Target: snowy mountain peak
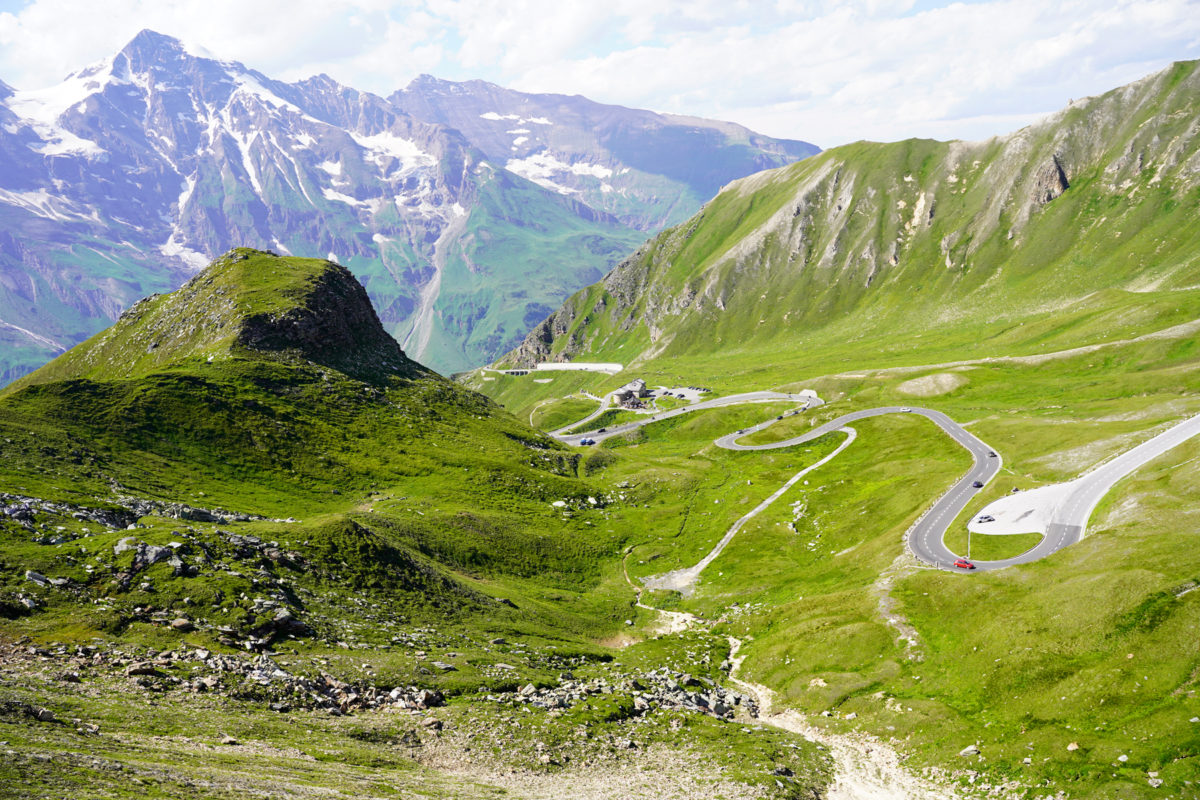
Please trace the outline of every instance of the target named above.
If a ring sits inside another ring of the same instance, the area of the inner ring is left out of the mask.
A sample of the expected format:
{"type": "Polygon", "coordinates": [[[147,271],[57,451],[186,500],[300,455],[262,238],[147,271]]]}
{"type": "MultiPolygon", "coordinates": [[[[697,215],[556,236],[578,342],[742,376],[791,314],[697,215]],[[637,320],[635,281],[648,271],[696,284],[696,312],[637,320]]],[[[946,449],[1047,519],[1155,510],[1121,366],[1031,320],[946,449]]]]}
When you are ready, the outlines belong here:
{"type": "Polygon", "coordinates": [[[704,134],[680,148],[661,116],[558,95],[523,95],[483,81],[457,83],[423,75],[389,99],[344,86],[326,74],[287,84],[168,36],[145,29],[113,56],[75,73],[56,86],[34,91],[0,90],[0,274],[19,277],[0,286],[0,344],[0,381],[11,366],[4,358],[5,331],[22,330],[56,342],[79,341],[108,324],[124,307],[146,293],[173,289],[217,254],[239,245],[340,261],[358,273],[390,332],[408,343],[412,355],[445,372],[476,366],[509,349],[571,292],[599,278],[643,238],[643,232],[687,217],[707,198],[705,186],[800,157],[776,140],[734,141],[715,125],[689,124],[704,134]]]}
{"type": "Polygon", "coordinates": [[[415,78],[401,91],[428,94],[462,95],[471,93],[472,87],[476,89],[485,87],[496,88],[501,88],[486,81],[475,79],[463,82],[458,82],[442,79],[428,74],[422,73],[415,78]]]}
{"type": "Polygon", "coordinates": [[[119,54],[125,56],[133,64],[136,71],[145,71],[143,65],[154,64],[176,61],[190,55],[181,40],[149,29],[143,29],[120,50],[119,54]]]}

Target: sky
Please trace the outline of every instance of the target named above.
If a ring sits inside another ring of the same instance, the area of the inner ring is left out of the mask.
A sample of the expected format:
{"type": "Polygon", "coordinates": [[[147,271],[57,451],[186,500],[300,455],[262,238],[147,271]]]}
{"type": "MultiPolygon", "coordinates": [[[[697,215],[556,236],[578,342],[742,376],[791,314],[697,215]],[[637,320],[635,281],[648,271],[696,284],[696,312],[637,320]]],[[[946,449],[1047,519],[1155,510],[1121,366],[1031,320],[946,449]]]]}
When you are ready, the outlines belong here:
{"type": "Polygon", "coordinates": [[[1177,60],[1200,58],[1200,0],[748,0],[211,0],[0,0],[0,80],[19,89],[43,88],[119,50],[142,28],[154,29],[282,80],[298,80],[321,72],[355,88],[387,95],[423,72],[450,80],[482,79],[523,91],[581,94],[599,102],[734,121],[775,137],[802,139],[826,147],[862,139],[890,141],[911,137],[980,139],[1014,130],[1083,96],[1097,94],[1149,74],[1177,60]]]}

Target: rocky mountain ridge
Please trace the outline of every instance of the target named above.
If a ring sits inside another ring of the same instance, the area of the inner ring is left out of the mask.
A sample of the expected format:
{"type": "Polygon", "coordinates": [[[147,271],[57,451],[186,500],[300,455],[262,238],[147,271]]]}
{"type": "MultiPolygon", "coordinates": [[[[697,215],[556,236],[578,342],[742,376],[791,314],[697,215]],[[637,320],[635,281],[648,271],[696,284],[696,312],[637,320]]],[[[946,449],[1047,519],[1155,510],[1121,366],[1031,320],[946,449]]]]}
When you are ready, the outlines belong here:
{"type": "MultiPolygon", "coordinates": [[[[512,159],[492,155],[475,129],[516,113],[502,103],[542,103],[538,96],[495,93],[455,111],[441,95],[422,105],[434,119],[415,117],[425,84],[419,81],[391,100],[355,90],[322,75],[294,83],[279,82],[240,64],[193,53],[175,39],[145,30],[113,57],[71,75],[60,85],[37,91],[0,90],[0,149],[7,162],[0,184],[0,338],[5,344],[0,376],[10,379],[101,329],[138,297],[175,288],[217,254],[240,245],[341,262],[362,280],[387,329],[418,359],[446,372],[483,362],[510,347],[573,289],[599,278],[654,225],[690,213],[706,197],[653,163],[629,166],[610,150],[568,145],[581,137],[574,117],[528,124],[548,132],[544,142],[531,134],[512,159]],[[474,122],[471,137],[443,123],[442,118],[474,122]]],[[[709,161],[729,150],[738,154],[720,178],[730,178],[811,153],[812,149],[696,123],[686,130],[706,130],[709,161]]],[[[642,135],[647,153],[678,129],[658,122],[642,135]]],[[[642,121],[646,114],[616,108],[609,113],[642,121]]]]}
{"type": "Polygon", "coordinates": [[[575,198],[637,230],[654,231],[681,221],[730,181],[772,167],[816,154],[820,149],[806,142],[768,138],[736,124],[600,104],[578,95],[522,93],[480,80],[451,82],[423,74],[387,99],[414,117],[450,127],[460,133],[493,162],[552,191],[575,198]]]}
{"type": "Polygon", "coordinates": [[[1183,62],[1134,84],[1083,101],[1014,134],[974,143],[913,140],[891,144],[860,143],[837,148],[800,163],[735,181],[691,220],[659,235],[591,288],[580,291],[538,327],[502,363],[524,366],[543,360],[613,360],[637,363],[663,355],[708,352],[722,341],[754,346],[806,337],[819,330],[842,336],[886,338],[984,320],[1004,328],[1057,309],[1080,313],[1104,300],[1100,292],[1152,294],[1196,285],[1197,230],[1190,212],[1200,177],[1200,73],[1195,62],[1183,62]]]}

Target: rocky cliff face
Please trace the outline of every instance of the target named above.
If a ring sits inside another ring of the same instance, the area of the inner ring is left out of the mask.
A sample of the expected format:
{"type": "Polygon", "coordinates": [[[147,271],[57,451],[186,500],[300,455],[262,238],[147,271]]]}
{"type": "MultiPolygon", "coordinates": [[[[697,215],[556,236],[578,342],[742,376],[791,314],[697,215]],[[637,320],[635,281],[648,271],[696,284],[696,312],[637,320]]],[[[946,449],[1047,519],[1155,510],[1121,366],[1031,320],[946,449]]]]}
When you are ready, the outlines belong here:
{"type": "MultiPolygon", "coordinates": [[[[307,286],[303,295],[292,307],[280,312],[259,313],[245,318],[236,337],[236,345],[259,351],[293,353],[311,362],[332,367],[353,377],[364,379],[395,375],[411,376],[422,373],[420,366],[408,359],[394,338],[387,334],[380,322],[363,287],[347,269],[329,262],[307,286]]],[[[250,257],[245,253],[232,253],[224,258],[250,257]]]]}
{"type": "MultiPolygon", "coordinates": [[[[198,56],[173,39],[145,30],[113,57],[74,74],[60,85],[39,91],[0,90],[0,342],[0,373],[22,372],[103,328],[137,297],[176,288],[217,254],[240,245],[341,262],[362,280],[385,326],[416,357],[446,372],[482,363],[509,348],[572,291],[600,277],[644,237],[641,231],[698,209],[703,183],[667,177],[674,165],[654,166],[680,127],[634,111],[622,130],[640,131],[625,150],[551,147],[582,138],[586,115],[549,116],[548,101],[501,91],[452,111],[443,81],[419,81],[391,101],[341,85],[326,76],[285,84],[239,64],[198,56]],[[530,128],[528,135],[502,133],[520,124],[530,128]],[[456,121],[469,128],[470,136],[448,125],[456,121]]],[[[802,156],[811,150],[724,128],[714,123],[693,122],[685,130],[708,132],[687,155],[723,169],[708,184],[802,156]]]]}
{"type": "Polygon", "coordinates": [[[1101,291],[1142,292],[1189,288],[1198,280],[1195,257],[1199,232],[1191,209],[1200,179],[1200,69],[1190,61],[1097,98],[1087,99],[1015,134],[975,143],[914,140],[890,144],[859,143],[831,150],[800,163],[733,182],[692,220],[660,235],[597,284],[576,294],[504,361],[524,364],[545,359],[644,360],[662,355],[713,352],[719,345],[782,342],[836,324],[839,335],[877,336],[985,320],[1001,326],[1072,305],[1101,291]]]}

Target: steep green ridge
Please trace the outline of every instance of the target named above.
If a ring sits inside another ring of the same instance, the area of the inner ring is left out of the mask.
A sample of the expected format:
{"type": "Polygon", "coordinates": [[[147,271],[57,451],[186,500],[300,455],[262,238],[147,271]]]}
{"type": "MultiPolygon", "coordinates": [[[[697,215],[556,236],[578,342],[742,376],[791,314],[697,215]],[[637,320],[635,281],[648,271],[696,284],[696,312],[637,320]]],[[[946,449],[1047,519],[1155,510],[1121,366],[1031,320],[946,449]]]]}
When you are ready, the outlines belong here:
{"type": "Polygon", "coordinates": [[[523,366],[548,359],[614,361],[637,366],[662,356],[714,375],[745,369],[762,353],[764,366],[791,362],[792,371],[818,368],[847,349],[870,356],[871,366],[929,363],[948,355],[1033,353],[1163,328],[1196,318],[1200,244],[1197,115],[1200,104],[1200,70],[1188,61],[1130,86],[1087,100],[1022,131],[980,143],[914,141],[847,145],[795,164],[735,182],[688,222],[656,237],[601,282],[576,294],[500,363],[523,366]]]}

